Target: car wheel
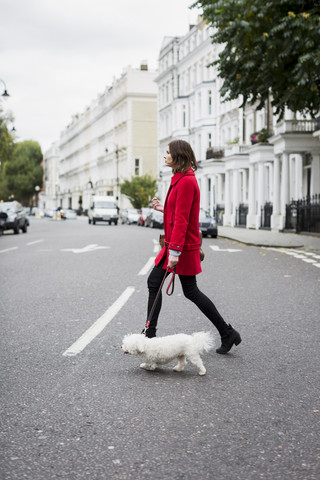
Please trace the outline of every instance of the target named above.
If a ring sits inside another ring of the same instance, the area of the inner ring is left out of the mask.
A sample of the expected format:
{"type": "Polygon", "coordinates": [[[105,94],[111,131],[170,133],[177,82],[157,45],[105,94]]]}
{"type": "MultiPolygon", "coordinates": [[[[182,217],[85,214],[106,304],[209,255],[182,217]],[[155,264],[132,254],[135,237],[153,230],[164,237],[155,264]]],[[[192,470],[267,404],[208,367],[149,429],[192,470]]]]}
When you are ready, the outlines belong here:
{"type": "Polygon", "coordinates": [[[92,220],[93,225],[97,224],[96,223],[95,219],[92,220]]]}
{"type": "Polygon", "coordinates": [[[117,219],[116,221],[115,219],[114,224],[117,225],[118,223],[117,219]]]}
{"type": "Polygon", "coordinates": [[[27,223],[25,222],[21,230],[22,230],[23,233],[27,233],[27,223]]]}
{"type": "Polygon", "coordinates": [[[19,234],[19,225],[17,224],[15,225],[13,231],[14,229],[14,234],[19,234]]]}

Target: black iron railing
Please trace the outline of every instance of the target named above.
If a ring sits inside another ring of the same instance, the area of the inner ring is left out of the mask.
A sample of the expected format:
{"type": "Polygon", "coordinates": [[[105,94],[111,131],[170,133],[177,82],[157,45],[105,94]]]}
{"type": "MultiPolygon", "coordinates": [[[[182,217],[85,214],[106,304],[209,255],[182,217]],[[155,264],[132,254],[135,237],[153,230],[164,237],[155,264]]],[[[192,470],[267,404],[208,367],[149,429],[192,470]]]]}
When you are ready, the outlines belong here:
{"type": "Polygon", "coordinates": [[[303,232],[316,233],[320,233],[320,194],[315,194],[315,195],[304,198],[300,200],[294,201],[286,205],[286,215],[285,230],[295,230],[297,234],[303,232]]]}
{"type": "Polygon", "coordinates": [[[273,211],[273,204],[270,202],[266,202],[261,208],[261,222],[260,227],[263,229],[270,229],[271,227],[271,218],[273,211]]]}
{"type": "Polygon", "coordinates": [[[248,205],[244,204],[239,204],[238,208],[236,208],[236,217],[235,222],[236,220],[236,226],[246,226],[246,220],[248,212],[248,205]]]}

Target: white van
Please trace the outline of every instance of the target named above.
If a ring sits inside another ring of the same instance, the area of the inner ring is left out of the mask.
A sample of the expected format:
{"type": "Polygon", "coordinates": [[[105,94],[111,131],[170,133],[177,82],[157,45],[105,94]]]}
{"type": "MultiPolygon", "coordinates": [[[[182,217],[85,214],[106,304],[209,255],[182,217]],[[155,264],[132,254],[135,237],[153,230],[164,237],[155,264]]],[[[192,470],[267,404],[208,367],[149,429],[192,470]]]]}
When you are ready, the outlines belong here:
{"type": "Polygon", "coordinates": [[[88,213],[88,220],[89,224],[94,224],[99,221],[104,221],[109,223],[109,224],[113,223],[117,226],[119,216],[115,197],[111,196],[99,196],[95,195],[91,198],[88,213]]]}

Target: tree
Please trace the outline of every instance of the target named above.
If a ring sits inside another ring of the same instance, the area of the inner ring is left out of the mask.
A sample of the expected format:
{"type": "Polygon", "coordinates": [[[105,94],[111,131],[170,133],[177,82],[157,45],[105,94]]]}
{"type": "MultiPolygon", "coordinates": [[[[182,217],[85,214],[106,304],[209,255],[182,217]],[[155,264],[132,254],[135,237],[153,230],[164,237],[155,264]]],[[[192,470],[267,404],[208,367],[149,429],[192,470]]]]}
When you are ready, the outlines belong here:
{"type": "Polygon", "coordinates": [[[11,134],[8,129],[5,118],[0,114],[0,199],[6,200],[8,198],[9,192],[8,192],[4,173],[6,164],[12,159],[14,147],[14,140],[11,134]]]}
{"type": "Polygon", "coordinates": [[[7,190],[18,200],[23,204],[28,205],[34,195],[36,186],[42,186],[43,180],[43,170],[41,165],[42,161],[42,153],[40,145],[34,141],[24,141],[15,144],[14,146],[12,159],[5,166],[5,178],[7,190]]]}
{"type": "Polygon", "coordinates": [[[156,181],[150,175],[146,175],[139,177],[133,177],[131,181],[126,180],[120,185],[121,193],[127,196],[132,204],[133,208],[139,209],[143,207],[147,207],[150,201],[150,199],[154,197],[157,188],[156,181]]]}
{"type": "Polygon", "coordinates": [[[259,100],[258,108],[262,108],[271,94],[271,102],[280,118],[283,117],[285,106],[294,112],[303,112],[315,116],[320,110],[320,50],[319,46],[320,30],[320,0],[199,0],[192,5],[202,7],[205,19],[214,26],[213,43],[222,44],[223,48],[213,65],[217,65],[219,75],[223,80],[221,93],[227,101],[243,96],[243,106],[248,101],[254,103],[259,100]]]}

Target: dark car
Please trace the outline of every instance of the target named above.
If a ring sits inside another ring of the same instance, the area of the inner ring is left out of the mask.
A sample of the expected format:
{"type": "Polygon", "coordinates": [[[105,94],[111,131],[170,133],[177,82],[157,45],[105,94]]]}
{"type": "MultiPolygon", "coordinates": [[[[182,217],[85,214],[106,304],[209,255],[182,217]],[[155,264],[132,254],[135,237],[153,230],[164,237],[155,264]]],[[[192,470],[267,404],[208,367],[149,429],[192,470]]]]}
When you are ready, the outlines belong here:
{"type": "Polygon", "coordinates": [[[145,220],[145,225],[146,227],[157,228],[163,228],[163,213],[159,212],[155,210],[152,210],[148,215],[145,220]]]}
{"type": "Polygon", "coordinates": [[[154,210],[150,208],[147,208],[143,207],[142,209],[141,207],[140,215],[138,220],[137,225],[144,226],[145,224],[146,217],[154,210]]]}
{"type": "Polygon", "coordinates": [[[25,233],[27,232],[27,228],[28,222],[25,210],[19,202],[15,201],[10,202],[6,202],[0,203],[0,212],[7,215],[7,219],[6,217],[4,222],[3,217],[6,215],[2,215],[2,229],[5,230],[13,230],[15,234],[19,234],[20,229],[25,233]]]}
{"type": "Polygon", "coordinates": [[[199,218],[199,226],[200,230],[202,233],[203,237],[205,237],[209,235],[212,237],[216,238],[218,234],[218,229],[216,219],[210,215],[210,213],[202,209],[200,209],[199,218]]]}

